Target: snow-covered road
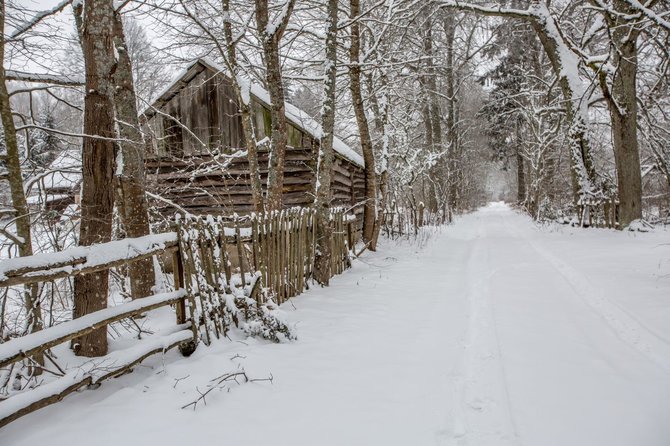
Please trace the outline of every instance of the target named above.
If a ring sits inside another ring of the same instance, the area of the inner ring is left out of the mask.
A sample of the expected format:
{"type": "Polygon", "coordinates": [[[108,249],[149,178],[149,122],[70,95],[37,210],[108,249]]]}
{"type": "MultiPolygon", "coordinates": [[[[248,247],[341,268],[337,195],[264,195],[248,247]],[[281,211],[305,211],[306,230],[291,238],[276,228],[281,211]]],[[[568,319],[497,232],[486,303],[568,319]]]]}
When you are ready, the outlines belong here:
{"type": "Polygon", "coordinates": [[[378,253],[367,255],[327,288],[306,293],[283,307],[298,325],[298,342],[276,345],[251,340],[223,342],[209,348],[202,347],[188,360],[172,353],[94,391],[83,392],[0,430],[0,445],[194,445],[223,444],[293,446],[393,445],[670,446],[670,232],[639,234],[560,227],[536,228],[526,216],[518,215],[500,203],[461,218],[455,224],[432,234],[424,245],[386,243],[378,253]],[[273,376],[273,383],[253,382],[208,394],[207,405],[184,411],[180,407],[195,399],[213,378],[242,366],[252,379],[273,376]]]}

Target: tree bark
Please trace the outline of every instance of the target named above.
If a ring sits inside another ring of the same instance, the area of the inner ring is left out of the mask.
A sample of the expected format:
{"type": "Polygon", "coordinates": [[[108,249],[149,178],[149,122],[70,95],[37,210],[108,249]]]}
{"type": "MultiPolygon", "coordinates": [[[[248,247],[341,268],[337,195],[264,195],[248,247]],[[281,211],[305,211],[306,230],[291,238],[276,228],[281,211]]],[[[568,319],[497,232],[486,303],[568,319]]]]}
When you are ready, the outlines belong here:
{"type": "Polygon", "coordinates": [[[332,198],[331,180],[333,160],[333,147],[335,112],[335,98],[337,63],[338,0],[328,0],[327,9],[328,21],[325,48],[324,97],[321,114],[322,134],[320,141],[319,157],[317,171],[317,183],[315,204],[317,220],[317,252],[315,258],[315,279],[323,285],[327,285],[332,274],[331,267],[333,228],[330,216],[330,205],[332,198]]]}
{"type": "MultiPolygon", "coordinates": [[[[226,50],[227,61],[233,75],[233,84],[236,94],[242,119],[242,130],[244,135],[251,182],[252,195],[255,209],[260,213],[265,211],[259,167],[257,140],[254,127],[252,109],[250,103],[245,102],[245,96],[241,89],[245,88],[240,79],[240,70],[237,59],[236,44],[233,37],[232,24],[230,20],[225,20],[223,27],[226,50]]],[[[222,0],[222,11],[225,17],[230,17],[230,0],[222,0]]]]}
{"type": "Polygon", "coordinates": [[[526,200],[527,192],[526,179],[523,154],[521,149],[522,145],[522,138],[520,126],[521,124],[517,121],[515,130],[516,136],[516,152],[515,156],[516,160],[517,178],[517,204],[522,205],[526,200]]]}
{"type": "Polygon", "coordinates": [[[610,91],[606,81],[601,78],[601,87],[608,104],[612,125],[612,138],[617,175],[619,206],[619,228],[625,228],[634,220],[642,218],[641,202],[642,198],[642,184],[637,129],[637,119],[638,115],[636,82],[638,53],[637,41],[641,27],[637,21],[627,19],[635,16],[637,11],[625,0],[613,0],[614,12],[610,14],[603,12],[611,30],[612,59],[615,70],[610,91]]]}
{"type": "Polygon", "coordinates": [[[515,157],[516,159],[517,181],[517,204],[522,205],[526,200],[526,185],[525,174],[524,159],[522,154],[520,150],[517,150],[515,157]]]}
{"type": "MultiPolygon", "coordinates": [[[[432,30],[432,20],[428,17],[424,20],[422,41],[423,49],[423,53],[427,60],[425,67],[425,74],[423,80],[427,102],[424,108],[424,117],[427,137],[426,142],[434,153],[439,156],[435,163],[429,170],[429,198],[427,206],[432,212],[437,212],[440,206],[439,188],[437,184],[441,178],[445,175],[449,176],[448,168],[442,160],[442,152],[444,151],[442,135],[441,114],[437,92],[437,82],[435,69],[432,30]]],[[[445,183],[449,183],[448,177],[445,183]]]]}
{"type": "MultiPolygon", "coordinates": [[[[148,207],[145,191],[144,143],[139,122],[136,97],[132,73],[132,65],[127,48],[121,16],[117,11],[114,15],[114,43],[118,56],[116,69],[114,73],[115,94],[114,99],[120,139],[119,146],[118,187],[118,209],[126,236],[133,238],[150,234],[148,207]]],[[[129,263],[128,267],[133,299],[150,296],[155,282],[155,272],[152,258],[129,263]]]]}
{"type": "Polygon", "coordinates": [[[350,0],[351,39],[349,51],[349,62],[350,90],[352,97],[352,102],[359,131],[360,142],[365,165],[364,169],[365,177],[365,197],[363,231],[363,241],[369,244],[368,248],[374,252],[375,248],[371,242],[374,238],[375,216],[378,203],[377,196],[377,179],[374,152],[369,127],[362,95],[361,82],[360,52],[361,46],[360,25],[357,19],[360,13],[360,0],[350,0]]]}
{"type": "Polygon", "coordinates": [[[280,42],[284,31],[287,25],[296,0],[287,0],[282,16],[277,18],[277,23],[270,22],[268,0],[255,0],[255,15],[257,27],[261,42],[266,69],[266,80],[271,102],[271,128],[272,126],[268,177],[267,184],[267,210],[278,210],[282,208],[282,198],[285,154],[288,141],[287,124],[285,113],[285,101],[281,70],[280,49],[280,42]]]}
{"type": "Polygon", "coordinates": [[[375,251],[381,230],[381,225],[384,224],[386,204],[387,203],[389,175],[388,173],[389,151],[389,139],[391,131],[389,122],[390,114],[390,98],[388,92],[388,80],[386,74],[382,71],[379,77],[380,83],[378,88],[374,88],[372,77],[370,74],[366,77],[366,83],[370,100],[370,105],[373,111],[374,117],[374,129],[377,134],[377,149],[381,156],[380,160],[379,189],[379,197],[377,209],[377,214],[374,227],[373,236],[368,249],[375,251]],[[381,101],[377,100],[377,95],[381,96],[381,101]]]}
{"type": "MultiPolygon", "coordinates": [[[[113,40],[114,10],[111,0],[86,0],[83,13],[81,34],[86,76],[84,106],[84,134],[100,137],[83,137],[83,150],[82,155],[83,173],[79,246],[85,246],[110,241],[114,200],[115,123],[114,116],[114,93],[113,74],[116,67],[113,40]]],[[[107,307],[108,283],[108,271],[74,277],[74,300],[73,319],[107,307]]],[[[100,356],[107,353],[107,331],[105,327],[72,342],[75,353],[81,356],[100,356]]]]}

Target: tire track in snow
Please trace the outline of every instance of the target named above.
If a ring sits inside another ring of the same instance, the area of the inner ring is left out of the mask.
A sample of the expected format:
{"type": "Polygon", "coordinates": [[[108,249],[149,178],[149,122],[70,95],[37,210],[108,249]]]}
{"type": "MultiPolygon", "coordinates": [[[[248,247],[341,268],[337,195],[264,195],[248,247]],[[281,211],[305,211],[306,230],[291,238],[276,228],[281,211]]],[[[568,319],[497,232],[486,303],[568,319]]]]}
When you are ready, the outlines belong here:
{"type": "Polygon", "coordinates": [[[454,394],[455,410],[452,430],[454,442],[449,443],[463,446],[512,445],[521,445],[515,424],[510,402],[504,367],[501,358],[501,350],[498,337],[488,284],[492,274],[484,224],[479,227],[478,237],[472,243],[472,251],[466,266],[467,288],[467,298],[470,304],[469,320],[465,338],[463,360],[460,373],[455,377],[454,394]]]}
{"type": "Polygon", "coordinates": [[[586,275],[563,261],[520,231],[510,222],[508,216],[501,216],[505,226],[511,234],[523,240],[536,252],[554,268],[592,312],[602,319],[618,338],[635,349],[667,373],[670,373],[670,343],[658,335],[638,319],[614,302],[608,299],[601,291],[591,284],[586,275]]]}

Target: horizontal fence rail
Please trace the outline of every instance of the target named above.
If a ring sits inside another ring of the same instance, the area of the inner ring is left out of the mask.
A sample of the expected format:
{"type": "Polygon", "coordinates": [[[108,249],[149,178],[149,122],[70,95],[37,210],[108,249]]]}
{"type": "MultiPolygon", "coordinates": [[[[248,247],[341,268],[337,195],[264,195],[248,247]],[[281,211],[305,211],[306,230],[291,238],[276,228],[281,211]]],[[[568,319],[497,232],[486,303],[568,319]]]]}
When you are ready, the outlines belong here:
{"type": "Polygon", "coordinates": [[[136,300],[132,302],[97,311],[89,314],[19,338],[13,339],[0,345],[0,367],[4,367],[24,358],[32,356],[67,341],[83,336],[109,324],[129,317],[136,316],[151,310],[182,301],[186,296],[186,290],[180,290],[173,292],[160,294],[136,300]]]}
{"type": "Polygon", "coordinates": [[[131,261],[137,261],[177,247],[177,233],[172,232],[162,234],[150,235],[134,239],[126,239],[93,246],[71,248],[65,251],[39,254],[28,257],[18,257],[0,262],[0,287],[49,281],[72,276],[105,270],[122,265],[131,261]]]}
{"type": "MultiPolygon", "coordinates": [[[[16,362],[40,356],[52,348],[124,319],[138,316],[154,309],[170,305],[177,306],[177,323],[170,333],[147,337],[132,347],[93,359],[47,383],[10,396],[0,402],[0,428],[22,416],[59,401],[69,394],[87,385],[97,384],[104,380],[125,373],[150,356],[194,341],[195,332],[192,321],[186,320],[184,300],[188,297],[185,289],[177,289],[93,312],[79,318],[58,324],[0,344],[0,369],[14,367],[16,362]]],[[[10,259],[0,262],[0,287],[20,286],[56,280],[109,269],[152,256],[178,250],[178,235],[174,231],[131,239],[125,239],[92,246],[72,248],[64,251],[10,259]]]]}

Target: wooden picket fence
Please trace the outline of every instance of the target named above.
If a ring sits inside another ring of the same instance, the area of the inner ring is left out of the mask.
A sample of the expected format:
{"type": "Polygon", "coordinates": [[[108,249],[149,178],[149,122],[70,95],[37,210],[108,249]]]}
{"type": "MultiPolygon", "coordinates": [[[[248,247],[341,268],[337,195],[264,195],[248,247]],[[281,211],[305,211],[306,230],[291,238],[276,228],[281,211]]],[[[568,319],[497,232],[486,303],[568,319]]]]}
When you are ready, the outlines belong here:
{"type": "MultiPolygon", "coordinates": [[[[0,401],[0,428],[24,415],[59,401],[76,390],[127,372],[149,356],[179,346],[183,354],[189,355],[201,340],[208,345],[213,339],[223,337],[233,325],[250,334],[277,340],[283,335],[290,338],[289,330],[278,320],[273,320],[272,311],[277,304],[308,289],[313,272],[317,231],[315,213],[310,209],[291,209],[264,215],[226,218],[209,216],[181,218],[176,223],[176,231],[64,251],[8,260],[0,262],[0,287],[11,287],[70,278],[77,275],[107,270],[154,256],[171,257],[175,290],[104,309],[0,344],[0,381],[10,379],[20,361],[25,360],[34,365],[33,358],[49,355],[50,349],[121,320],[136,317],[159,307],[174,305],[177,326],[158,335],[148,336],[126,350],[112,352],[104,357],[96,358],[75,369],[63,371],[62,376],[29,390],[14,394],[0,401]]],[[[333,274],[339,274],[350,266],[350,251],[355,240],[355,219],[341,209],[333,209],[331,215],[334,234],[331,241],[333,274]]]]}
{"type": "MultiPolygon", "coordinates": [[[[240,278],[238,285],[255,283],[256,277],[260,280],[260,285],[279,304],[307,290],[313,273],[316,245],[316,217],[314,209],[302,208],[292,208],[265,214],[253,214],[247,217],[202,217],[192,216],[182,219],[178,223],[182,244],[182,251],[189,254],[185,268],[197,270],[204,267],[204,271],[223,270],[228,284],[235,272],[240,278]],[[184,245],[183,241],[196,242],[184,245]],[[198,252],[202,257],[194,256],[198,252]]],[[[336,208],[331,211],[331,222],[333,226],[333,237],[331,241],[331,270],[334,275],[341,273],[350,266],[350,252],[356,239],[356,219],[343,209],[336,208]]],[[[208,272],[203,279],[213,288],[226,287],[221,284],[217,285],[212,282],[212,274],[208,272]]]]}

